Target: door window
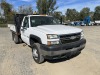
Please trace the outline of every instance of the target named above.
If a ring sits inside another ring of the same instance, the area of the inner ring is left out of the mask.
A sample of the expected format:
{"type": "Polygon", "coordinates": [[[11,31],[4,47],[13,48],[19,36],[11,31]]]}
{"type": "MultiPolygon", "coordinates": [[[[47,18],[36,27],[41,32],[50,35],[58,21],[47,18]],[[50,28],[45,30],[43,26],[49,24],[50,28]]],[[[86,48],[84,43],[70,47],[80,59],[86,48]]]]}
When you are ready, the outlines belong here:
{"type": "Polygon", "coordinates": [[[23,24],[23,27],[29,28],[29,24],[28,17],[25,17],[23,24]]]}

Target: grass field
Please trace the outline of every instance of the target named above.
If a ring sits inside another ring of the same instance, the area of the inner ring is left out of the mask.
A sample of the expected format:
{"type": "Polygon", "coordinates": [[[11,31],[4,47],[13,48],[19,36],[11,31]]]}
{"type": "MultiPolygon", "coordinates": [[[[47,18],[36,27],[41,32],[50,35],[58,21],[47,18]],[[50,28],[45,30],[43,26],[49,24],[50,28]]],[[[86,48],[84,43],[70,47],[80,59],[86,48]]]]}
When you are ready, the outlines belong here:
{"type": "Polygon", "coordinates": [[[0,27],[7,27],[7,24],[0,24],[0,27]]]}

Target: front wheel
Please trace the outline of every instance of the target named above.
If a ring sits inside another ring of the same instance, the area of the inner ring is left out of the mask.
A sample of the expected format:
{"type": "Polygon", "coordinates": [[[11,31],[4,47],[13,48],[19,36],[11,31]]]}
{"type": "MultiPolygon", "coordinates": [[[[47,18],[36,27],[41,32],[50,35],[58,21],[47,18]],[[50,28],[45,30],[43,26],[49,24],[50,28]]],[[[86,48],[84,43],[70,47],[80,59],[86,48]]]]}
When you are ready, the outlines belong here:
{"type": "Polygon", "coordinates": [[[36,63],[41,64],[44,60],[43,56],[42,55],[40,49],[41,51],[40,47],[40,44],[38,43],[34,43],[32,47],[32,51],[33,59],[34,59],[36,63]]]}

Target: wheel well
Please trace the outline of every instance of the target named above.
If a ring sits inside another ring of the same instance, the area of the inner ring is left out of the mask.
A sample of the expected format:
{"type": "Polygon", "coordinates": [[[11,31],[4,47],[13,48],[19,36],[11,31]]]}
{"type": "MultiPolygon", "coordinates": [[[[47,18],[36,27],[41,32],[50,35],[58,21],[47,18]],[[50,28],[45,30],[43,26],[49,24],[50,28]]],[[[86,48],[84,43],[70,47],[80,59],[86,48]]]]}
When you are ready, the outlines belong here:
{"type": "Polygon", "coordinates": [[[30,45],[34,44],[32,43],[37,43],[42,44],[41,39],[42,38],[38,38],[40,37],[34,35],[30,35],[30,45]]]}
{"type": "Polygon", "coordinates": [[[30,38],[30,44],[32,47],[33,43],[37,43],[41,44],[41,43],[38,39],[32,38],[30,38]]]}
{"type": "Polygon", "coordinates": [[[30,38],[30,42],[37,43],[38,43],[40,42],[36,39],[32,38],[30,38]]]}

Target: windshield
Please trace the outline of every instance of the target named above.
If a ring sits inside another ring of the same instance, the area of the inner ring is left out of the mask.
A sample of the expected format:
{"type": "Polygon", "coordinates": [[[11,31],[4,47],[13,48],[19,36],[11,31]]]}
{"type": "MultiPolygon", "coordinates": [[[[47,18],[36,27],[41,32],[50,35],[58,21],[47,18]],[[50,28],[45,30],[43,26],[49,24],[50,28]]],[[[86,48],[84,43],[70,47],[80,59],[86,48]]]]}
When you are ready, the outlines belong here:
{"type": "Polygon", "coordinates": [[[31,26],[33,27],[37,26],[46,25],[56,25],[60,23],[57,21],[58,20],[52,17],[42,16],[33,16],[31,17],[30,18],[31,26]]]}

